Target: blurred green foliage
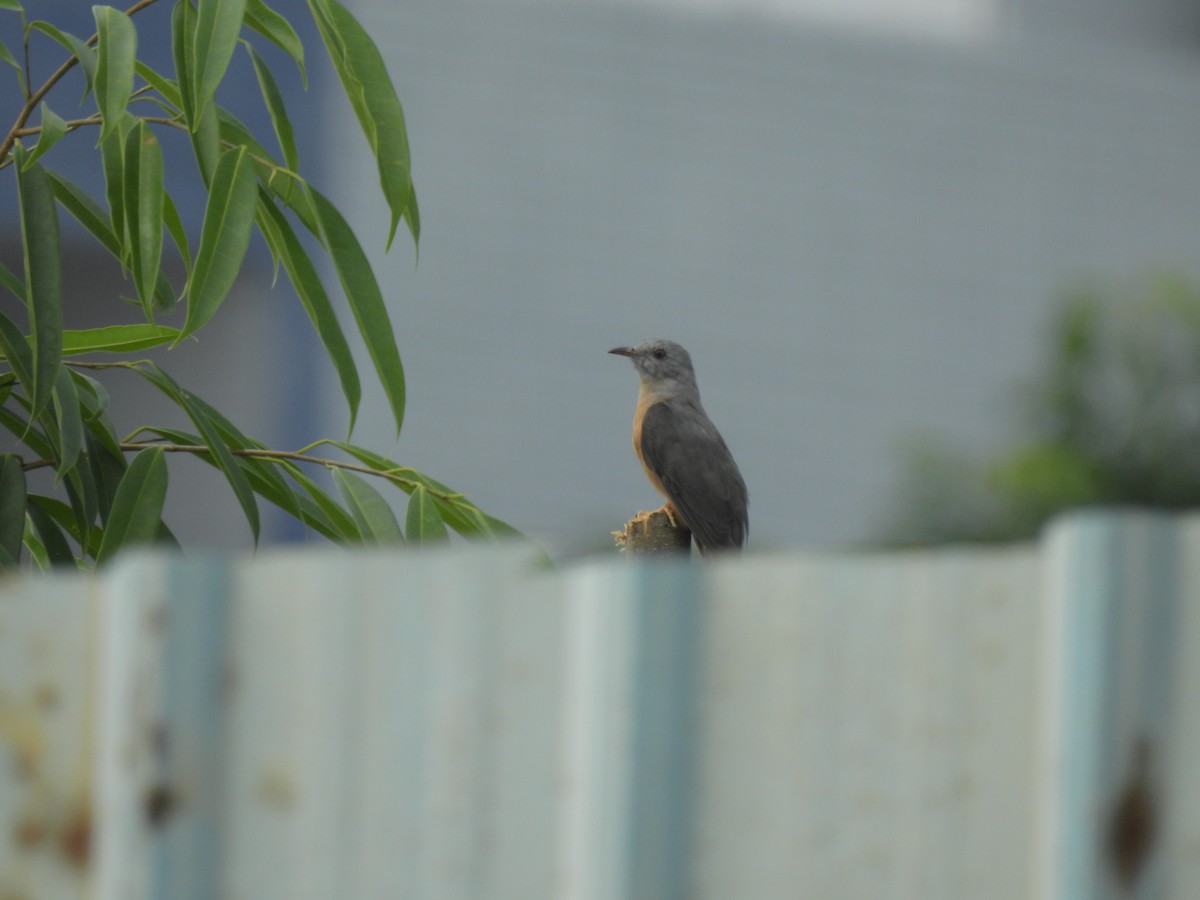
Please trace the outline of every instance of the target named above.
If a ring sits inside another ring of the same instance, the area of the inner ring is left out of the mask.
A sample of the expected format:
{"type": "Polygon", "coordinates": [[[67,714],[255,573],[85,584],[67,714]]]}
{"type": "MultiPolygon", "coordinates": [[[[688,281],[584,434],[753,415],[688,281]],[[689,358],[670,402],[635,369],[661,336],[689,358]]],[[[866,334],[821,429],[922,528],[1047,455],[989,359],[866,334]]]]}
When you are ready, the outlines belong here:
{"type": "Polygon", "coordinates": [[[1091,290],[1074,293],[1061,306],[1052,327],[1045,357],[1035,377],[1021,387],[1022,422],[1028,441],[982,464],[945,446],[944,441],[924,441],[910,452],[895,513],[883,532],[884,542],[896,544],[1013,540],[1032,537],[1052,515],[1069,508],[1098,504],[1180,509],[1200,506],[1200,292],[1180,277],[1153,277],[1133,289],[1116,293],[1091,290]]]}

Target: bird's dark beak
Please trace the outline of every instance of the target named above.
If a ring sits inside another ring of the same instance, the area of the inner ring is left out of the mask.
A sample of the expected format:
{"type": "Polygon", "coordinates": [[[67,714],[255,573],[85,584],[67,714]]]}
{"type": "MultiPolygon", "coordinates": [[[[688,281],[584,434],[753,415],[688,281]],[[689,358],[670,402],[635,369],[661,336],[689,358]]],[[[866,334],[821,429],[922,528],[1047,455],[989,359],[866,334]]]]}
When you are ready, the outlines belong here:
{"type": "Polygon", "coordinates": [[[633,348],[629,347],[616,347],[607,352],[627,357],[631,357],[635,354],[633,348]]]}

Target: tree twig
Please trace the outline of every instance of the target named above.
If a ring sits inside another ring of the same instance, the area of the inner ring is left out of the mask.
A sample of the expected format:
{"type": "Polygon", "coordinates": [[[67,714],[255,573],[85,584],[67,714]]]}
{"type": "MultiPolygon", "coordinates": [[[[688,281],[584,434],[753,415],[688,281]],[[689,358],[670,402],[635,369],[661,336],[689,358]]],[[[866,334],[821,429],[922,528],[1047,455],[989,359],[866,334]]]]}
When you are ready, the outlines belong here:
{"type": "MultiPolygon", "coordinates": [[[[33,111],[44,97],[79,61],[72,53],[39,88],[27,97],[12,126],[0,145],[0,160],[5,159],[11,152],[19,131],[24,128],[33,111]]],[[[125,10],[125,14],[131,16],[143,9],[159,1],[157,0],[140,0],[125,10]]],[[[98,36],[94,33],[85,43],[90,47],[97,42],[98,36]]]]}

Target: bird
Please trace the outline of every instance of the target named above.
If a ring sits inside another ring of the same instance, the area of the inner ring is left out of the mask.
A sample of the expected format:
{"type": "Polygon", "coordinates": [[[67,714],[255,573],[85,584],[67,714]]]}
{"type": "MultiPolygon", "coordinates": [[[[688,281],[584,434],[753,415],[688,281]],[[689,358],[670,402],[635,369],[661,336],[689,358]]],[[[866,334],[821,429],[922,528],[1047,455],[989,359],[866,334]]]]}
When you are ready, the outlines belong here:
{"type": "Polygon", "coordinates": [[[615,347],[608,352],[629,358],[641,382],[633,423],[633,448],[654,488],[667,499],[664,509],[675,524],[685,526],[691,533],[702,555],[742,548],[748,535],[748,492],[742,476],[726,444],[702,406],[691,357],[684,347],[670,340],[656,339],[630,346],[615,347]]]}

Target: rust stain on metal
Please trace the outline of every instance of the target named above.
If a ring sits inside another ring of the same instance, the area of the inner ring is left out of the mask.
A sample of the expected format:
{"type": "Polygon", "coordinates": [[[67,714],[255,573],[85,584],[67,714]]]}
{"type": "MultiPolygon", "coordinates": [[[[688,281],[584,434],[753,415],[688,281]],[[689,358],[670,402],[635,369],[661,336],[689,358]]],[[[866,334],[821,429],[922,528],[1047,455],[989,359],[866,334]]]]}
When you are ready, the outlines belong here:
{"type": "Polygon", "coordinates": [[[92,834],[92,816],[90,808],[86,806],[79,806],[69,815],[58,836],[58,847],[64,858],[74,867],[80,870],[86,870],[90,857],[92,834]]]}
{"type": "Polygon", "coordinates": [[[18,776],[25,778],[35,777],[46,748],[46,737],[37,713],[23,706],[10,702],[4,695],[0,693],[0,740],[9,744],[14,752],[18,776]]]}
{"type": "Polygon", "coordinates": [[[1152,747],[1149,739],[1142,736],[1135,747],[1133,764],[1129,779],[1117,799],[1108,825],[1107,846],[1109,861],[1117,881],[1126,892],[1132,889],[1147,864],[1156,842],[1159,816],[1150,770],[1152,747]]]}
{"type": "Polygon", "coordinates": [[[143,798],[144,815],[149,826],[156,829],[162,827],[179,806],[179,796],[169,784],[159,783],[150,787],[143,798]]]}
{"type": "Polygon", "coordinates": [[[12,834],[13,843],[18,847],[24,850],[29,850],[43,843],[48,835],[48,828],[43,818],[32,812],[23,816],[15,823],[12,834]]]}

